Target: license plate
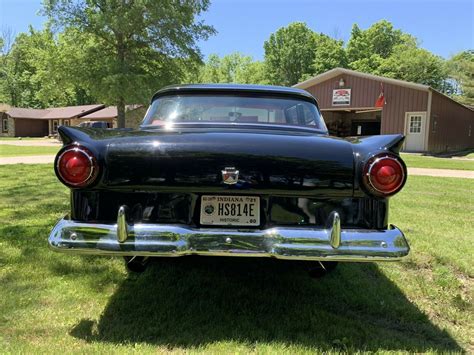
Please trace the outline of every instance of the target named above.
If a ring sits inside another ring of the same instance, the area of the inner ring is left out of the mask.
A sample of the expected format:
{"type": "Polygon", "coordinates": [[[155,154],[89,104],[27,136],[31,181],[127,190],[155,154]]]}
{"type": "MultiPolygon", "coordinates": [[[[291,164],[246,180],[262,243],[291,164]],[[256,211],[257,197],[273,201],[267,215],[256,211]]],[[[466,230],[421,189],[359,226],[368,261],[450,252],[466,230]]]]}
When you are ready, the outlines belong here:
{"type": "Polygon", "coordinates": [[[200,220],[202,225],[218,225],[241,226],[256,226],[260,225],[260,201],[259,197],[251,196],[201,196],[201,203],[200,220]]]}

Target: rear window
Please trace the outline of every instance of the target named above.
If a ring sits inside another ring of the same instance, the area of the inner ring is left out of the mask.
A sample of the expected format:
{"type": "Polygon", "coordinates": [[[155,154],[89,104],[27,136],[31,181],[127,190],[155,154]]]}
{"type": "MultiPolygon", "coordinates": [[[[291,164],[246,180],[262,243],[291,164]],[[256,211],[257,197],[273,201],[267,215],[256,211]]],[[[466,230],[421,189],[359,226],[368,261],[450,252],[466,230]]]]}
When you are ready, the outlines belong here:
{"type": "Polygon", "coordinates": [[[159,97],[152,103],[145,117],[144,126],[163,126],[174,123],[197,123],[202,122],[233,123],[290,125],[309,126],[316,129],[327,131],[326,127],[316,106],[312,103],[302,100],[286,98],[251,97],[223,95],[178,95],[159,97]]]}

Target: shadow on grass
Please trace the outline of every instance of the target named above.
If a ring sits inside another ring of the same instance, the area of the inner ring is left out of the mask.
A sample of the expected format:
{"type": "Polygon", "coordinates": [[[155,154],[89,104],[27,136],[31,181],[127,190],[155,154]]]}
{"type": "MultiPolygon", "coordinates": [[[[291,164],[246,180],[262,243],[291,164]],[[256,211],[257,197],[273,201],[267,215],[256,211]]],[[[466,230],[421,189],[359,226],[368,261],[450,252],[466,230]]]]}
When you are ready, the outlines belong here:
{"type": "Polygon", "coordinates": [[[460,157],[465,157],[470,154],[474,153],[474,149],[469,149],[465,150],[452,152],[446,152],[431,154],[424,154],[422,155],[439,157],[445,158],[460,157]]]}
{"type": "Polygon", "coordinates": [[[335,349],[372,351],[379,350],[404,350],[413,352],[436,351],[462,351],[458,344],[445,332],[433,325],[374,264],[343,264],[333,273],[323,279],[313,280],[307,276],[302,264],[265,259],[200,258],[190,257],[155,261],[143,275],[131,275],[122,283],[110,300],[98,322],[87,319],[81,320],[70,332],[72,336],[89,341],[99,341],[115,343],[135,343],[140,342],[171,347],[197,347],[219,341],[235,341],[250,345],[257,343],[277,343],[281,345],[292,345],[315,350],[335,349]]]}

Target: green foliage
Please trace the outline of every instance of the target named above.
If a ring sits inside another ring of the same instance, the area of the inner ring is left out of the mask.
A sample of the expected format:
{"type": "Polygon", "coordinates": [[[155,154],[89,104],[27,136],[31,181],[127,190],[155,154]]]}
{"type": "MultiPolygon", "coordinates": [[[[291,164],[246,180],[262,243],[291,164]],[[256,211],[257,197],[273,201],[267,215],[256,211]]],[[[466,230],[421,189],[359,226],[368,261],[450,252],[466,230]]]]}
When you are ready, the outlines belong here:
{"type": "Polygon", "coordinates": [[[381,59],[378,66],[375,70],[375,74],[379,75],[403,80],[427,85],[441,91],[444,87],[445,80],[447,76],[444,63],[442,58],[433,54],[425,49],[419,48],[412,45],[401,44],[393,47],[391,55],[387,58],[381,59]]]}
{"type": "Polygon", "coordinates": [[[268,78],[271,84],[291,86],[297,83],[303,76],[314,73],[313,67],[318,40],[317,34],[308,27],[305,23],[297,22],[281,28],[271,35],[269,39],[264,43],[265,58],[265,62],[268,78]]]}
{"type": "Polygon", "coordinates": [[[55,24],[69,30],[78,49],[82,51],[81,58],[85,60],[78,64],[78,68],[82,66],[83,70],[74,71],[79,80],[103,103],[117,105],[118,113],[118,126],[123,127],[125,123],[125,103],[137,103],[146,101],[156,88],[172,82],[184,75],[184,70],[190,62],[199,62],[202,58],[196,41],[207,38],[216,31],[195,18],[208,9],[209,0],[186,0],[182,1],[164,0],[159,1],[151,0],[124,1],[120,0],[94,1],[44,0],[44,11],[55,24]]]}
{"type": "Polygon", "coordinates": [[[12,157],[23,156],[46,155],[56,155],[61,146],[23,146],[4,144],[0,144],[0,157],[12,157]]]}
{"type": "Polygon", "coordinates": [[[352,29],[351,36],[346,47],[348,65],[351,69],[359,71],[432,86],[432,87],[445,92],[448,88],[446,81],[447,75],[444,60],[428,51],[419,47],[416,39],[412,36],[394,28],[390,22],[383,20],[374,24],[366,30],[362,30],[355,24],[352,29]]]}
{"type": "Polygon", "coordinates": [[[404,161],[408,168],[418,168],[441,169],[466,170],[474,171],[474,156],[470,161],[466,159],[440,158],[440,157],[425,156],[414,154],[402,153],[403,162],[404,161]]]}
{"type": "Polygon", "coordinates": [[[450,78],[452,78],[455,82],[454,97],[465,104],[474,105],[474,50],[467,50],[455,55],[448,61],[447,66],[450,78]]]}
{"type": "Polygon", "coordinates": [[[93,100],[88,93],[73,80],[68,80],[70,71],[77,65],[71,61],[71,53],[75,52],[76,44],[68,48],[62,42],[63,35],[59,35],[59,42],[55,37],[50,28],[46,27],[45,29],[38,31],[31,28],[28,33],[22,33],[18,35],[10,50],[4,51],[0,58],[1,65],[0,74],[2,79],[0,83],[0,102],[7,102],[14,106],[25,107],[40,107],[74,105],[89,103],[93,100]]]}
{"type": "Polygon", "coordinates": [[[419,46],[415,37],[394,28],[390,22],[383,20],[364,30],[354,25],[347,45],[322,33],[317,33],[301,22],[292,23],[277,30],[264,43],[264,61],[255,61],[249,56],[239,53],[234,53],[220,57],[212,54],[203,64],[197,43],[216,32],[196,18],[209,6],[208,0],[174,2],[173,0],[93,1],[46,0],[43,11],[51,18],[51,23],[59,26],[60,32],[54,34],[49,24],[41,31],[30,30],[17,36],[13,44],[7,33],[0,41],[0,101],[23,107],[42,107],[86,104],[99,102],[119,107],[119,117],[124,117],[124,103],[146,103],[154,91],[165,85],[184,82],[272,84],[290,86],[316,75],[337,67],[349,68],[363,72],[429,85],[465,103],[474,104],[474,54],[472,50],[463,52],[446,61],[419,46]]]}
{"type": "Polygon", "coordinates": [[[30,27],[30,33],[21,33],[16,39],[12,47],[7,51],[2,54],[0,72],[1,79],[0,90],[2,99],[10,103],[15,106],[22,104],[32,107],[40,107],[41,103],[35,98],[35,94],[40,87],[33,77],[36,72],[33,54],[34,49],[38,42],[47,38],[46,33],[36,32],[30,27]]]}
{"type": "Polygon", "coordinates": [[[423,49],[419,48],[414,37],[394,28],[390,22],[383,20],[376,23],[366,30],[362,30],[354,24],[346,49],[343,43],[323,34],[318,34],[310,29],[303,23],[293,23],[286,27],[281,28],[265,42],[265,67],[270,83],[284,85],[293,85],[300,81],[337,67],[346,67],[363,72],[429,85],[439,90],[445,90],[447,75],[443,59],[423,49]]]}
{"type": "Polygon", "coordinates": [[[320,74],[329,70],[339,67],[343,68],[347,67],[347,57],[346,52],[343,46],[343,41],[334,39],[324,34],[320,34],[317,38],[317,44],[315,49],[315,56],[313,64],[313,69],[314,75],[320,74]]]}
{"type": "Polygon", "coordinates": [[[232,83],[255,84],[264,84],[268,83],[265,77],[264,66],[263,62],[255,61],[249,56],[245,56],[239,53],[233,53],[220,58],[215,54],[211,54],[205,64],[198,69],[198,73],[190,76],[187,81],[189,82],[202,83],[232,83]]]}
{"type": "Polygon", "coordinates": [[[384,59],[389,57],[393,52],[393,48],[400,44],[416,44],[415,40],[412,36],[405,34],[400,30],[395,30],[390,22],[385,20],[381,20],[366,30],[361,30],[356,23],[354,24],[351,32],[351,36],[347,45],[347,55],[351,68],[358,70],[360,69],[356,64],[352,64],[371,57],[373,55],[384,59]]]}

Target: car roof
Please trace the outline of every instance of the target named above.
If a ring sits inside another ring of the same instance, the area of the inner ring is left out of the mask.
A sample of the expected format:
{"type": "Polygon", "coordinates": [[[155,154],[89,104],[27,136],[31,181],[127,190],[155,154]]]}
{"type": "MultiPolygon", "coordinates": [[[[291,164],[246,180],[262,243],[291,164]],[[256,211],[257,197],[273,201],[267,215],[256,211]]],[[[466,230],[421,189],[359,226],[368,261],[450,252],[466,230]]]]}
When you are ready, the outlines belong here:
{"type": "Polygon", "coordinates": [[[152,100],[153,101],[158,97],[167,95],[178,94],[194,94],[198,93],[209,94],[217,93],[236,94],[254,94],[261,95],[267,94],[281,96],[299,97],[316,103],[315,98],[308,92],[302,89],[290,87],[265,85],[235,84],[184,84],[182,85],[175,85],[167,86],[161,89],[154,94],[152,100]]]}

